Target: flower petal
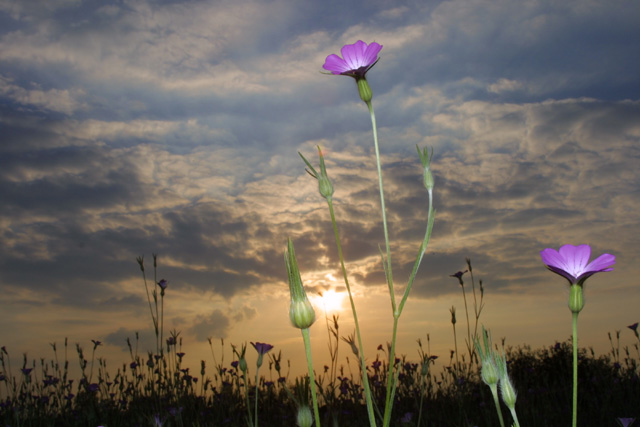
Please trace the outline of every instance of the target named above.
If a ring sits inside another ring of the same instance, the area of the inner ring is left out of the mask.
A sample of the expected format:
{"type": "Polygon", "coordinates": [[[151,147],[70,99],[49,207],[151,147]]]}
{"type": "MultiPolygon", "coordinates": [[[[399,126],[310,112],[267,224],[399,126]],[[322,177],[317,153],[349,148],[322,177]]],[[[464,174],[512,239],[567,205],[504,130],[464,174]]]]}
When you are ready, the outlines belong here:
{"type": "Polygon", "coordinates": [[[350,69],[344,60],[335,54],[330,54],[326,59],[323,68],[337,75],[341,74],[350,70],[350,69]]]}
{"type": "Polygon", "coordinates": [[[591,250],[590,246],[585,244],[577,246],[568,244],[561,247],[559,250],[560,255],[564,258],[566,267],[565,270],[566,271],[575,277],[579,277],[586,271],[585,269],[589,262],[589,259],[591,255],[591,250]]]}
{"type": "Polygon", "coordinates": [[[356,43],[352,44],[344,45],[341,50],[342,58],[334,54],[327,56],[323,68],[329,71],[333,74],[358,74],[361,78],[378,59],[378,54],[382,48],[380,44],[373,42],[369,45],[359,39],[356,43]]]}
{"type": "Polygon", "coordinates": [[[601,255],[586,266],[586,270],[594,272],[607,271],[612,271],[613,269],[611,266],[615,264],[615,256],[607,253],[601,255]]]}

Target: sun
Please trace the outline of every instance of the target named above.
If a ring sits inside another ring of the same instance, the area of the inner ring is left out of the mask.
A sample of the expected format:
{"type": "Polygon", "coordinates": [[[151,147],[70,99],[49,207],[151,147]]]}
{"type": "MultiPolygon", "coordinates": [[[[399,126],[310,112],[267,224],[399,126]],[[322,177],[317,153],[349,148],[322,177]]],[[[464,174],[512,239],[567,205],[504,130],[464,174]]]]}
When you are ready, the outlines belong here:
{"type": "Polygon", "coordinates": [[[345,294],[341,292],[336,292],[333,288],[324,292],[318,296],[316,301],[318,306],[324,309],[326,313],[338,312],[342,310],[342,306],[345,294]]]}

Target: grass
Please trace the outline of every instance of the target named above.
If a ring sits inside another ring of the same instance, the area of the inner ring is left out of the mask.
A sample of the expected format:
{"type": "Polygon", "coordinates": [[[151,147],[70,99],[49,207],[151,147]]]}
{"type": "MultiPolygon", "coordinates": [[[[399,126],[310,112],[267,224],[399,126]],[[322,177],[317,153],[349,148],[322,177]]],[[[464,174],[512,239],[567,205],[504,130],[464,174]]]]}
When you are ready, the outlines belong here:
{"type": "MultiPolygon", "coordinates": [[[[143,358],[132,352],[132,360],[121,367],[112,375],[106,370],[106,361],[93,355],[101,343],[94,342],[91,358],[87,360],[81,346],[75,347],[83,374],[75,381],[68,376],[69,360],[60,361],[54,344],[54,360],[24,360],[19,373],[11,374],[7,349],[2,347],[0,422],[2,426],[237,426],[247,425],[246,390],[252,403],[256,399],[255,383],[245,384],[236,361],[224,363],[224,341],[220,360],[209,373],[203,360],[198,374],[183,369],[178,334],[174,331],[167,350],[162,356],[150,354],[143,358]]],[[[422,360],[413,361],[403,356],[395,359],[399,371],[392,426],[422,426],[495,426],[497,417],[489,389],[480,380],[477,365],[462,361],[457,365],[452,354],[448,368],[440,373],[428,372],[433,358],[426,354],[418,343],[422,360]]],[[[536,350],[527,347],[507,348],[508,370],[518,391],[517,411],[522,426],[563,426],[571,423],[571,343],[567,341],[536,350]]],[[[640,418],[640,386],[637,343],[635,356],[626,346],[620,358],[619,339],[608,355],[596,356],[593,350],[581,349],[579,365],[580,407],[579,426],[615,426],[617,417],[640,418]]],[[[349,356],[346,367],[335,359],[317,377],[322,425],[365,426],[368,422],[359,373],[349,371],[349,356]]],[[[288,378],[282,375],[280,354],[269,354],[267,375],[260,377],[257,389],[261,426],[294,426],[298,405],[309,403],[308,377],[288,378]]],[[[388,350],[380,346],[374,360],[366,367],[377,408],[384,406],[388,350]]],[[[338,345],[338,322],[335,318],[327,327],[334,330],[333,353],[338,345]]],[[[509,413],[503,408],[505,420],[509,419],[509,413]]],[[[69,346],[65,340],[65,356],[69,346]]]]}

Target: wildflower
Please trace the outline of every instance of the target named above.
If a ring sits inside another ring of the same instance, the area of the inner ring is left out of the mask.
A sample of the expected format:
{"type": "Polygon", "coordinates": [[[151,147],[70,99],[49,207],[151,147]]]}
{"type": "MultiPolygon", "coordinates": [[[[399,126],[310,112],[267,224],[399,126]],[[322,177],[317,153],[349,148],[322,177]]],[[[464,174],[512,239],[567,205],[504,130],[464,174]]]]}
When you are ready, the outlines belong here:
{"type": "Polygon", "coordinates": [[[572,285],[575,284],[582,286],[586,279],[598,272],[607,272],[613,270],[612,265],[615,264],[615,256],[607,253],[601,255],[589,263],[589,259],[591,255],[591,250],[590,246],[585,244],[577,246],[568,244],[563,246],[557,251],[551,248],[547,248],[540,252],[543,261],[549,270],[566,278],[572,285]]]}
{"type": "Polygon", "coordinates": [[[632,330],[637,338],[640,338],[638,330],[638,327],[639,323],[637,322],[633,324],[628,326],[628,328],[632,330]]]}
{"type": "Polygon", "coordinates": [[[375,42],[368,44],[360,40],[355,43],[350,45],[344,45],[341,50],[342,58],[335,54],[328,55],[323,66],[323,68],[335,75],[344,75],[352,77],[356,80],[361,98],[365,103],[369,103],[372,98],[372,93],[366,79],[366,73],[379,61],[378,54],[383,46],[375,42]]]}
{"type": "Polygon", "coordinates": [[[635,418],[617,418],[618,423],[623,427],[631,427],[635,421],[635,418]]]}
{"type": "Polygon", "coordinates": [[[25,376],[31,375],[30,374],[33,368],[22,368],[21,371],[25,376]]]}
{"type": "Polygon", "coordinates": [[[262,365],[263,359],[264,354],[267,354],[273,347],[272,345],[264,343],[257,342],[255,343],[251,342],[252,346],[255,348],[258,353],[258,357],[257,366],[258,368],[262,365]]]}
{"type": "Polygon", "coordinates": [[[308,299],[305,291],[302,282],[295,254],[292,240],[289,237],[285,254],[285,260],[288,276],[291,299],[290,310],[290,320],[293,326],[300,329],[308,329],[315,321],[315,310],[308,299]]]}
{"type": "Polygon", "coordinates": [[[464,284],[463,280],[462,279],[463,274],[465,274],[468,270],[463,271],[459,271],[456,273],[452,275],[450,275],[450,277],[454,277],[458,279],[460,286],[463,286],[464,284]]]}
{"type": "Polygon", "coordinates": [[[168,281],[164,279],[161,279],[157,284],[161,289],[161,296],[164,296],[165,291],[168,285],[168,281]]]}
{"type": "Polygon", "coordinates": [[[605,272],[613,270],[612,265],[615,264],[615,256],[610,254],[603,254],[590,263],[591,250],[590,246],[585,244],[577,246],[567,244],[563,246],[557,251],[551,248],[547,248],[540,252],[542,260],[549,270],[566,278],[569,282],[571,286],[570,290],[569,307],[573,313],[579,313],[584,306],[583,285],[587,278],[598,272],[605,272]]]}

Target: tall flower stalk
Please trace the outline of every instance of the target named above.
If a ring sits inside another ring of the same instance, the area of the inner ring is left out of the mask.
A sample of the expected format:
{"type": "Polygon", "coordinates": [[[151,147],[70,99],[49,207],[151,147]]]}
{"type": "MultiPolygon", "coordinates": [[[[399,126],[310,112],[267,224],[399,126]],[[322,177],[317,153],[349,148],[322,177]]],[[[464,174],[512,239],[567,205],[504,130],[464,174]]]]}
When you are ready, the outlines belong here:
{"type": "Polygon", "coordinates": [[[284,256],[288,277],[291,300],[290,311],[290,320],[293,326],[301,330],[303,338],[307,360],[311,392],[314,410],[314,414],[316,425],[320,427],[320,422],[316,388],[312,359],[309,329],[316,319],[315,311],[308,298],[304,289],[296,257],[292,240],[288,238],[287,247],[284,256]]]}
{"type": "Polygon", "coordinates": [[[558,250],[547,248],[540,252],[543,262],[550,271],[562,276],[569,281],[570,288],[569,307],[572,313],[573,359],[573,385],[572,408],[572,426],[577,427],[578,360],[578,332],[577,328],[578,316],[584,305],[584,298],[583,289],[584,283],[589,277],[598,272],[606,272],[614,270],[611,266],[615,264],[615,255],[604,253],[589,263],[591,255],[591,247],[585,244],[577,246],[567,244],[563,246],[558,250]]]}
{"type": "MultiPolygon", "coordinates": [[[[355,79],[361,100],[366,104],[369,111],[372,126],[380,197],[381,212],[385,245],[385,251],[381,251],[382,263],[390,295],[393,319],[393,328],[392,337],[389,353],[389,371],[387,377],[385,408],[383,422],[384,427],[390,425],[393,401],[397,380],[395,358],[395,350],[397,338],[398,323],[431,235],[435,213],[433,209],[432,196],[434,182],[430,167],[431,157],[427,149],[417,149],[423,166],[424,184],[429,196],[428,218],[425,234],[417,254],[411,274],[400,302],[396,300],[393,277],[392,260],[386,211],[382,170],[375,113],[372,102],[372,91],[366,79],[366,73],[379,61],[378,54],[383,46],[374,42],[368,45],[361,40],[351,45],[345,45],[341,50],[342,57],[334,54],[328,56],[323,67],[333,75],[345,75],[355,79]]],[[[363,381],[371,425],[375,425],[363,351],[358,327],[356,327],[360,349],[361,366],[363,373],[363,381]]],[[[341,263],[346,283],[346,274],[341,250],[338,244],[341,263]]],[[[356,316],[355,307],[352,301],[352,310],[355,320],[356,316]]],[[[337,240],[337,229],[331,213],[337,240]]],[[[309,167],[309,162],[305,161],[309,167]]]]}

